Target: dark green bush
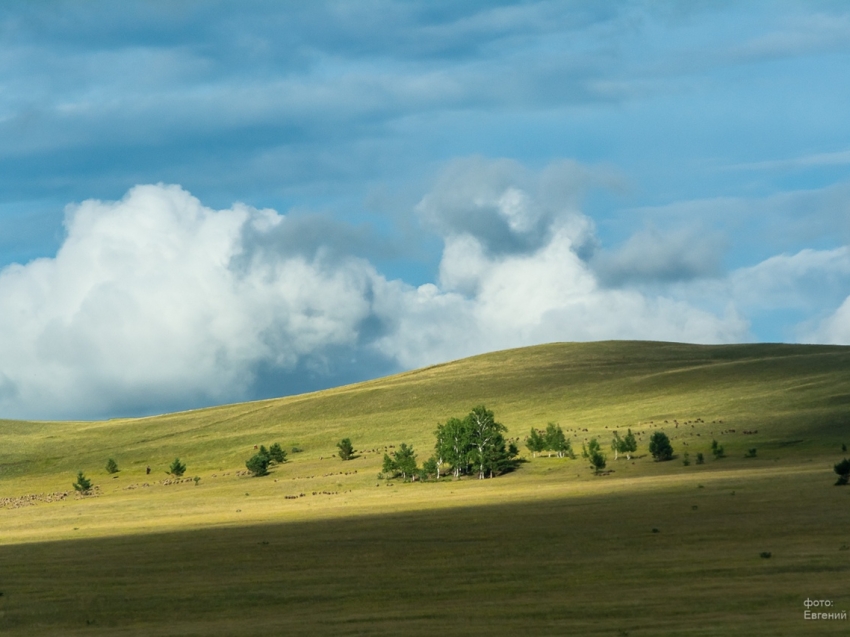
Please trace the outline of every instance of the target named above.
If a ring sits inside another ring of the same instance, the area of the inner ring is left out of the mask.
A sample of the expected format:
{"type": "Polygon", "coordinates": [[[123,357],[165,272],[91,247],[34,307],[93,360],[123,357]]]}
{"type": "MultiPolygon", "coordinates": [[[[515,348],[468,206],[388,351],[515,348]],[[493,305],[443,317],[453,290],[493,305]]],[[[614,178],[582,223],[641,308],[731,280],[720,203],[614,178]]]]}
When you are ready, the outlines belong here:
{"type": "Polygon", "coordinates": [[[85,494],[89,493],[92,488],[92,482],[86,477],[82,471],[78,472],[77,480],[72,485],[75,491],[85,494]]]}
{"type": "Polygon", "coordinates": [[[651,436],[649,444],[649,451],[656,461],[666,461],[672,459],[673,455],[673,448],[667,435],[662,432],[658,431],[651,436]]]}
{"type": "Polygon", "coordinates": [[[181,462],[179,458],[175,458],[169,468],[169,473],[176,477],[180,477],[185,473],[186,469],[186,465],[181,462]]]}
{"type": "Polygon", "coordinates": [[[339,450],[339,457],[343,460],[349,460],[353,457],[354,453],[354,449],[351,441],[349,438],[345,438],[336,444],[339,450]]]}
{"type": "Polygon", "coordinates": [[[286,452],[284,451],[279,443],[273,443],[268,450],[268,454],[272,461],[279,464],[286,462],[286,452]]]}
{"type": "Polygon", "coordinates": [[[591,438],[587,445],[588,446],[582,445],[582,457],[588,460],[595,473],[599,474],[606,466],[607,462],[607,458],[601,451],[601,446],[596,438],[591,438]]]}
{"type": "Polygon", "coordinates": [[[717,440],[712,440],[711,448],[712,452],[716,459],[719,459],[725,457],[725,454],[723,446],[719,444],[717,440]]]}
{"type": "Polygon", "coordinates": [[[246,462],[247,469],[256,477],[268,475],[268,469],[270,462],[269,454],[257,453],[246,462]]]}

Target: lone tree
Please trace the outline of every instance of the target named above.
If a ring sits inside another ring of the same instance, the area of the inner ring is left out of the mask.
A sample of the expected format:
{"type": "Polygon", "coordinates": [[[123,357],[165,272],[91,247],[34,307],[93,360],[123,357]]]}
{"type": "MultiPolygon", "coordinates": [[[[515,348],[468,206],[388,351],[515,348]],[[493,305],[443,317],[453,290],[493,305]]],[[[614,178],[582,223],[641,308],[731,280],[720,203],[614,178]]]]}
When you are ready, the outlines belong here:
{"type": "Polygon", "coordinates": [[[436,432],[435,454],[439,465],[445,463],[449,465],[455,478],[459,478],[461,474],[467,473],[470,463],[470,443],[471,433],[467,421],[453,417],[448,419],[446,423],[438,425],[436,432]]]}
{"type": "Polygon", "coordinates": [[[618,456],[623,450],[624,443],[624,439],[620,436],[619,432],[615,430],[613,436],[611,443],[611,448],[615,455],[615,461],[618,461],[618,456]]]}
{"type": "Polygon", "coordinates": [[[719,459],[725,457],[725,454],[723,446],[719,444],[716,440],[713,439],[711,445],[712,452],[716,459],[719,459]]]}
{"type": "Polygon", "coordinates": [[[599,473],[606,467],[607,461],[606,457],[601,451],[601,446],[596,438],[592,438],[587,445],[582,444],[582,457],[588,460],[595,473],[599,473]]]}
{"type": "Polygon", "coordinates": [[[850,460],[845,459],[835,465],[834,470],[839,477],[836,483],[836,486],[840,486],[847,485],[850,480],[850,460]]]}
{"type": "Polygon", "coordinates": [[[631,460],[631,454],[637,452],[637,442],[635,437],[630,428],[629,428],[625,437],[623,440],[623,446],[620,453],[625,453],[628,460],[631,460]]]}
{"type": "Polygon", "coordinates": [[[246,468],[256,477],[268,475],[268,469],[271,459],[268,453],[264,453],[260,452],[251,457],[246,463],[246,468]]]}
{"type": "Polygon", "coordinates": [[[542,452],[546,446],[546,441],[541,431],[535,428],[532,428],[530,433],[526,440],[526,446],[532,453],[532,457],[536,457],[536,454],[542,452]]]}
{"type": "Polygon", "coordinates": [[[275,443],[270,446],[268,453],[271,460],[272,461],[279,464],[286,462],[286,458],[287,454],[281,447],[280,443],[275,443]]]}
{"type": "Polygon", "coordinates": [[[116,462],[113,458],[109,458],[106,466],[106,470],[109,474],[113,474],[118,472],[119,470],[118,466],[116,462]]]}
{"type": "Polygon", "coordinates": [[[399,475],[404,479],[413,476],[417,470],[416,455],[412,446],[407,446],[406,443],[401,443],[399,449],[392,452],[392,456],[385,454],[383,462],[382,471],[388,478],[395,477],[399,475]]]}
{"type": "Polygon", "coordinates": [[[657,431],[651,436],[649,444],[649,451],[656,461],[666,461],[672,459],[673,455],[673,449],[669,439],[663,432],[657,431]]]}
{"type": "Polygon", "coordinates": [[[78,471],[77,480],[72,485],[75,491],[79,492],[84,495],[89,493],[92,488],[92,482],[86,477],[82,471],[78,471]]]}
{"type": "Polygon", "coordinates": [[[575,458],[571,445],[571,441],[565,437],[564,433],[560,425],[549,422],[544,435],[545,445],[545,449],[556,453],[559,458],[567,456],[571,458],[575,458]]]}
{"type": "Polygon", "coordinates": [[[354,454],[354,449],[351,441],[349,438],[345,438],[336,444],[339,449],[339,457],[344,461],[350,460],[354,454]]]}
{"type": "Polygon", "coordinates": [[[176,477],[180,477],[185,473],[186,469],[186,465],[181,462],[179,458],[175,458],[169,468],[169,473],[176,477]]]}

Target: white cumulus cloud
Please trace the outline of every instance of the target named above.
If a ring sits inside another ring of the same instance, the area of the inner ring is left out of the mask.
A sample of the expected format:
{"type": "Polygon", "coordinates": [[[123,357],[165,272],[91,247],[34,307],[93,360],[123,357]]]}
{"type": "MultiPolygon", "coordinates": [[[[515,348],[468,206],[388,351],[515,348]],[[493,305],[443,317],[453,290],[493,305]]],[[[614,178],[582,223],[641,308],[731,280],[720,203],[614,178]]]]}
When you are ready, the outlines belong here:
{"type": "Polygon", "coordinates": [[[564,340],[653,339],[712,343],[746,339],[748,324],[731,309],[721,316],[669,298],[602,286],[580,251],[593,239],[593,224],[577,210],[573,199],[560,209],[551,193],[574,188],[575,170],[547,169],[548,180],[524,174],[525,181],[510,179],[515,165],[474,160],[477,180],[465,181],[456,173],[459,193],[444,182],[419,205],[420,214],[441,220],[444,248],[437,281],[416,287],[384,276],[368,261],[321,245],[308,249],[302,238],[317,230],[270,210],[258,210],[238,203],[223,211],[209,208],[178,186],[136,186],[119,202],[86,201],[66,210],[67,236],[56,255],[0,270],[0,408],[5,417],[47,418],[89,417],[158,411],[251,398],[269,370],[325,369],[329,386],[334,384],[334,357],[383,362],[384,368],[411,368],[498,349],[564,340]],[[503,220],[501,243],[474,231],[487,216],[503,220]],[[480,216],[476,224],[465,224],[464,209],[480,216]],[[437,206],[440,200],[453,203],[448,213],[437,206]]]}
{"type": "Polygon", "coordinates": [[[747,338],[748,324],[732,310],[720,317],[685,303],[662,297],[649,297],[635,291],[606,289],[599,285],[593,273],[577,254],[568,229],[558,229],[544,246],[530,254],[486,256],[474,237],[468,236],[448,241],[441,265],[442,288],[429,283],[415,290],[400,289],[387,298],[395,304],[381,310],[394,318],[394,329],[375,344],[385,354],[396,358],[406,367],[415,367],[488,351],[556,341],[579,341],[613,339],[645,339],[711,343],[741,341],[747,338]]]}
{"type": "Polygon", "coordinates": [[[731,305],[720,316],[668,297],[602,286],[586,258],[595,245],[593,222],[579,211],[580,195],[592,185],[618,185],[608,170],[591,169],[569,162],[556,162],[536,174],[513,161],[478,158],[452,161],[416,210],[443,235],[444,247],[437,281],[414,290],[402,287],[383,297],[381,310],[390,329],[374,346],[406,367],[420,366],[487,351],[555,341],[618,339],[650,339],[711,343],[747,340],[748,324],[731,305]]]}
{"type": "Polygon", "coordinates": [[[7,267],[0,274],[0,403],[6,416],[46,417],[111,413],[115,410],[212,402],[242,398],[253,380],[252,368],[260,360],[291,367],[298,357],[330,345],[350,343],[357,339],[356,325],[370,311],[364,293],[375,273],[366,262],[352,260],[333,270],[299,255],[270,261],[258,259],[237,270],[230,265],[243,249],[241,238],[247,224],[266,232],[281,219],[278,214],[237,205],[219,212],[208,208],[178,186],[136,186],[119,202],[88,201],[67,210],[67,238],[55,257],[7,267]]]}

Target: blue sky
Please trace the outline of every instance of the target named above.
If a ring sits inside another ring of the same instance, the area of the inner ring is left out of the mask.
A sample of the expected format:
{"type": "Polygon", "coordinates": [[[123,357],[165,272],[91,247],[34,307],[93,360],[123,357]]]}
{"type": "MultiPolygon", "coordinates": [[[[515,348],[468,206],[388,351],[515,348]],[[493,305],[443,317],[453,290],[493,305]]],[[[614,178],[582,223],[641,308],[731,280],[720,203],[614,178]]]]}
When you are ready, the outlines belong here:
{"type": "Polygon", "coordinates": [[[82,2],[6,3],[0,11],[0,409],[7,418],[87,418],[143,414],[319,389],[491,350],[554,341],[635,338],[709,343],[755,341],[850,343],[850,24],[850,10],[844,2],[368,2],[82,2]]]}

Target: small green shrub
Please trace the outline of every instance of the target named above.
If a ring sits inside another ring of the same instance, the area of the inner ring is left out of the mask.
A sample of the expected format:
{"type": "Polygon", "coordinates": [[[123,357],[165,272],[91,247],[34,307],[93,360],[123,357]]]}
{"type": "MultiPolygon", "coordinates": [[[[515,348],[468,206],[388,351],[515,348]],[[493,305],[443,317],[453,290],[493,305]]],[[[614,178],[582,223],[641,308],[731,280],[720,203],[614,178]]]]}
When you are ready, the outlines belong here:
{"type": "Polygon", "coordinates": [[[704,464],[704,456],[702,452],[698,452],[696,456],[696,464],[700,465],[704,464]]]}
{"type": "Polygon", "coordinates": [[[724,448],[716,440],[712,440],[711,448],[712,452],[716,459],[724,458],[725,456],[724,448]]]}
{"type": "Polygon", "coordinates": [[[345,461],[349,460],[353,457],[354,453],[354,449],[351,441],[349,438],[345,438],[336,444],[339,450],[339,457],[345,461]]]}
{"type": "Polygon", "coordinates": [[[82,471],[78,471],[77,480],[72,485],[75,491],[85,494],[89,493],[92,488],[92,482],[86,477],[82,471]]]}
{"type": "Polygon", "coordinates": [[[109,458],[106,465],[106,470],[109,474],[113,474],[118,472],[119,470],[118,466],[116,462],[113,458],[109,458]]]}
{"type": "Polygon", "coordinates": [[[606,466],[607,462],[607,458],[601,451],[601,446],[596,438],[591,438],[587,446],[583,445],[582,448],[582,457],[588,460],[595,474],[599,474],[606,466]]]}
{"type": "Polygon", "coordinates": [[[755,458],[757,455],[757,449],[755,448],[749,448],[747,452],[744,457],[747,458],[755,458]]]}
{"type": "Polygon", "coordinates": [[[690,457],[688,452],[685,452],[683,458],[682,462],[684,466],[689,466],[690,464],[690,457]]]}
{"type": "Polygon", "coordinates": [[[186,469],[186,465],[181,462],[179,458],[175,458],[169,468],[169,473],[176,477],[181,477],[185,473],[186,469]]]}

